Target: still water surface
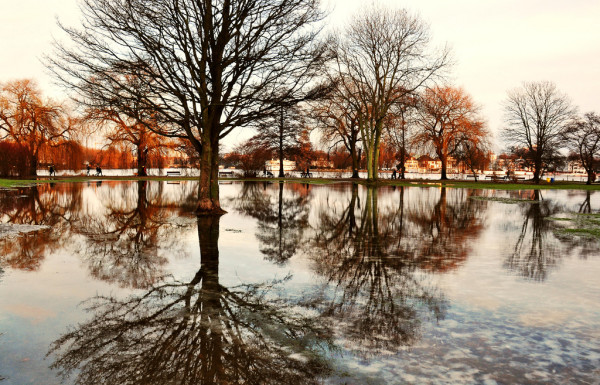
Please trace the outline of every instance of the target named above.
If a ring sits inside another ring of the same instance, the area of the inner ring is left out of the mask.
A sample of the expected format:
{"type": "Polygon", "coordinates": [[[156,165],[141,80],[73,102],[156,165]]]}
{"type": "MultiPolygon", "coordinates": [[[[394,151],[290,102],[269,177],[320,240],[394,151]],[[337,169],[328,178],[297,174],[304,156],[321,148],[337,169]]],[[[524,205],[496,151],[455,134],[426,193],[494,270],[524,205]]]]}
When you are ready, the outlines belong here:
{"type": "Polygon", "coordinates": [[[193,215],[197,185],[193,182],[104,182],[59,184],[0,191],[0,384],[202,384],[225,383],[275,384],[526,383],[600,383],[600,242],[564,232],[565,227],[599,226],[600,193],[580,191],[491,191],[443,188],[389,187],[375,189],[350,184],[318,185],[237,182],[221,185],[222,206],[229,212],[220,218],[198,218],[193,215]]]}

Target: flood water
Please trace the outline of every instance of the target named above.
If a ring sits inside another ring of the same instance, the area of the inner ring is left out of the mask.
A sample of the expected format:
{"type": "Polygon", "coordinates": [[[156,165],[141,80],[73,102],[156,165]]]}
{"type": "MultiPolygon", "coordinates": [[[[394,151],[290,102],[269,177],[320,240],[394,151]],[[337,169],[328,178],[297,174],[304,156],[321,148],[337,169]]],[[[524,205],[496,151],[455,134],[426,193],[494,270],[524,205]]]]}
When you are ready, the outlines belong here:
{"type": "Polygon", "coordinates": [[[221,204],[229,212],[221,217],[195,217],[196,182],[103,182],[62,183],[0,191],[0,384],[351,384],[546,383],[600,384],[600,241],[565,229],[587,229],[590,234],[600,228],[600,192],[572,191],[504,191],[409,187],[368,188],[347,183],[328,185],[235,182],[221,185],[221,204]]]}

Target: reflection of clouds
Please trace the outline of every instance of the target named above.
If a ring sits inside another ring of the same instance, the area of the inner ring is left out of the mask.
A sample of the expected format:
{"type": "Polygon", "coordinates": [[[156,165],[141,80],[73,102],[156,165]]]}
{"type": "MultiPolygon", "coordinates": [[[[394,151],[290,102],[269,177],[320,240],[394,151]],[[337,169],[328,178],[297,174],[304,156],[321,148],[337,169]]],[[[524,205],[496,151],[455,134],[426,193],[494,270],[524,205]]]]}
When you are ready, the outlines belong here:
{"type": "Polygon", "coordinates": [[[46,308],[30,306],[25,304],[10,304],[3,306],[2,311],[6,314],[12,314],[19,317],[24,318],[30,321],[32,325],[35,325],[45,321],[50,318],[55,318],[56,314],[55,312],[46,308]]]}
{"type": "Polygon", "coordinates": [[[190,384],[231,384],[235,383],[264,384],[318,384],[319,378],[330,370],[322,354],[328,347],[328,331],[316,317],[307,315],[271,293],[280,282],[271,282],[264,284],[243,284],[233,287],[222,286],[219,279],[219,217],[198,217],[198,235],[200,246],[200,268],[190,280],[183,281],[170,278],[124,298],[96,296],[87,302],[92,318],[65,334],[54,343],[50,353],[57,354],[53,367],[66,376],[76,372],[78,384],[161,384],[165,383],[190,384]]]}

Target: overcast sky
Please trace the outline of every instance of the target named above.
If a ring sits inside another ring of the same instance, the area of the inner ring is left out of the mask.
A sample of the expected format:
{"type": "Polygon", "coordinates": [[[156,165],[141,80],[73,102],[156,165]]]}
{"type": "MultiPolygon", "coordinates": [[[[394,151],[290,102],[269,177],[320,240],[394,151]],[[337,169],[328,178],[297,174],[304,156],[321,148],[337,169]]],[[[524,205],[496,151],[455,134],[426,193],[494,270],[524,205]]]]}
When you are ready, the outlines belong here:
{"type": "MultiPolygon", "coordinates": [[[[440,46],[447,44],[451,47],[455,64],[452,70],[452,83],[465,89],[482,108],[482,112],[491,130],[496,133],[502,125],[502,104],[508,90],[518,87],[524,81],[548,80],[554,82],[560,90],[568,95],[581,112],[600,110],[600,0],[461,0],[381,0],[376,2],[392,7],[404,7],[417,14],[430,25],[434,44],[440,46]]],[[[78,23],[79,13],[76,0],[0,0],[0,82],[23,78],[35,78],[46,94],[58,98],[63,96],[53,83],[40,61],[42,54],[51,53],[50,43],[53,36],[59,38],[63,36],[56,24],[56,17],[70,25],[78,23]]],[[[371,3],[367,0],[322,0],[325,8],[331,11],[329,25],[343,27],[361,8],[371,3]]],[[[234,133],[228,141],[230,145],[245,136],[234,133]]]]}

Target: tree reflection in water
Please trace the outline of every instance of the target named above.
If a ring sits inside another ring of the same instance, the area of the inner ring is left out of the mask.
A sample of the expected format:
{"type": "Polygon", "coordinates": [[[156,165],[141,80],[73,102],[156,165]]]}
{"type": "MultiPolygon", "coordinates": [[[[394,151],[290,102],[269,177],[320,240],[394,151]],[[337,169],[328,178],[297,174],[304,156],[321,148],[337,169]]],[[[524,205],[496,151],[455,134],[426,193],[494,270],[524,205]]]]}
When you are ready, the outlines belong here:
{"type": "Polygon", "coordinates": [[[90,300],[89,308],[93,313],[92,319],[64,335],[53,344],[49,354],[58,354],[52,366],[65,376],[76,372],[78,384],[224,384],[237,383],[260,384],[303,384],[318,383],[318,377],[327,373],[328,368],[320,353],[326,346],[328,333],[319,321],[295,312],[283,300],[274,298],[269,293],[270,285],[245,285],[229,288],[219,283],[219,216],[198,217],[198,231],[201,259],[200,268],[190,282],[170,281],[154,285],[143,293],[139,293],[122,300],[112,297],[96,297],[90,300]]]}
{"type": "Polygon", "coordinates": [[[12,225],[27,225],[39,227],[29,232],[13,236],[1,237],[0,242],[0,259],[8,266],[14,269],[34,271],[39,269],[43,260],[47,254],[61,247],[70,239],[71,224],[80,208],[82,201],[82,184],[64,184],[47,184],[10,190],[4,190],[0,192],[0,219],[12,225]]]}
{"type": "Polygon", "coordinates": [[[102,280],[118,284],[123,287],[145,288],[156,282],[165,274],[163,268],[167,262],[166,251],[184,254],[175,231],[179,230],[170,218],[179,207],[170,207],[163,199],[162,184],[158,183],[158,191],[154,191],[151,199],[147,181],[139,181],[135,184],[114,186],[107,191],[109,197],[100,197],[106,212],[83,216],[75,230],[86,237],[86,248],[80,249],[81,257],[88,265],[91,275],[102,280]]]}
{"type": "Polygon", "coordinates": [[[555,267],[562,253],[557,243],[547,239],[554,229],[553,222],[548,218],[560,211],[560,207],[556,204],[542,199],[541,191],[535,190],[528,193],[533,201],[522,204],[524,217],[518,237],[512,252],[507,259],[504,264],[506,268],[517,273],[523,277],[537,281],[544,281],[547,277],[550,268],[555,267]]]}
{"type": "Polygon", "coordinates": [[[447,205],[446,190],[442,189],[438,202],[432,207],[424,200],[412,201],[409,205],[405,201],[405,188],[400,186],[398,206],[378,207],[378,189],[371,187],[366,187],[366,198],[361,210],[357,184],[353,186],[348,204],[339,213],[336,205],[327,202],[318,217],[309,251],[316,263],[315,270],[327,277],[329,283],[334,283],[338,288],[324,311],[326,315],[342,321],[343,331],[364,353],[394,350],[401,346],[412,344],[418,337],[422,320],[431,316],[438,320],[443,318],[447,304],[441,292],[435,287],[427,282],[423,271],[444,271],[457,267],[466,257],[466,241],[469,236],[473,237],[482,230],[481,206],[462,196],[454,206],[447,205]]]}
{"type": "Polygon", "coordinates": [[[274,184],[265,182],[261,185],[256,183],[244,183],[238,197],[234,198],[231,202],[237,211],[254,218],[258,220],[256,236],[259,242],[259,250],[268,260],[282,265],[297,253],[305,230],[308,226],[309,202],[309,195],[307,189],[298,184],[286,184],[286,194],[284,194],[284,183],[280,181],[273,190],[274,184]]]}

